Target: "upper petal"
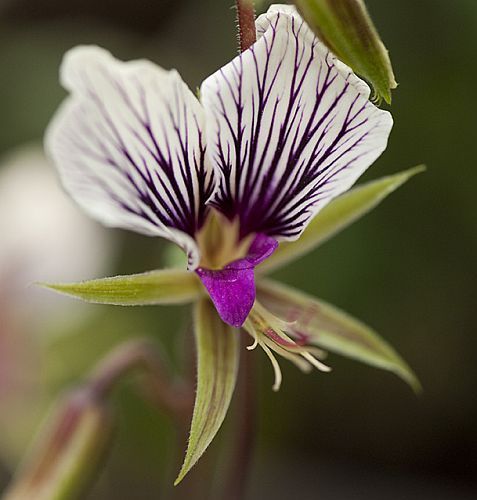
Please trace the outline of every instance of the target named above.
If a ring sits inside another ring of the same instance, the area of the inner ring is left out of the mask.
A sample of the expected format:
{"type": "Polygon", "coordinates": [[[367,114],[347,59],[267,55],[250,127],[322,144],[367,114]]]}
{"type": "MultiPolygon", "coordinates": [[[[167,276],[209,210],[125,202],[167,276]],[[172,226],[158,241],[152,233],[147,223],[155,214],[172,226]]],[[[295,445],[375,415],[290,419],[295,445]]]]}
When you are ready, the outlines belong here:
{"type": "Polygon", "coordinates": [[[67,52],[61,70],[61,82],[71,95],[62,106],[50,126],[46,138],[46,147],[58,167],[65,189],[85,211],[106,225],[125,228],[153,236],[161,236],[176,242],[189,254],[189,265],[195,269],[199,260],[199,253],[193,237],[204,221],[206,199],[210,196],[213,186],[212,172],[206,161],[203,133],[204,116],[201,105],[184,83],[176,71],[166,71],[147,61],[119,62],[106,51],[97,47],[79,47],[67,52]]]}
{"type": "Polygon", "coordinates": [[[253,46],[206,80],[201,90],[207,120],[208,152],[220,178],[212,202],[229,217],[239,216],[243,235],[254,232],[264,233],[282,239],[296,239],[314,215],[331,199],[348,189],[385,148],[392,124],[391,114],[375,107],[369,100],[369,87],[351,72],[349,68],[337,60],[314,35],[294,9],[274,6],[256,21],[260,39],[253,46]]]}
{"type": "MultiPolygon", "coordinates": [[[[304,22],[301,16],[294,5],[278,4],[272,4],[266,13],[259,16],[256,21],[257,34],[257,38],[261,38],[266,31],[274,24],[279,16],[287,16],[295,19],[299,23],[304,22]]],[[[355,86],[359,92],[369,98],[371,90],[369,86],[352,71],[351,68],[333,55],[332,56],[334,64],[340,72],[342,72],[351,84],[355,86]]],[[[306,27],[311,34],[311,31],[305,22],[306,27]]],[[[323,44],[319,44],[326,50],[323,44]]]]}

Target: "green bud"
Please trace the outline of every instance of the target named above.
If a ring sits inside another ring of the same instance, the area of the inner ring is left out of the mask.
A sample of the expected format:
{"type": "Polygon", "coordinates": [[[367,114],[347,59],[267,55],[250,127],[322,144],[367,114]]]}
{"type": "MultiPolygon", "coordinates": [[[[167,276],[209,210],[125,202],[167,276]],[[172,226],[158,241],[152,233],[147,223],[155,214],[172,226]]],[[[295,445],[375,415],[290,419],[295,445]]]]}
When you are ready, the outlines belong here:
{"type": "Polygon", "coordinates": [[[19,470],[10,488],[5,494],[2,500],[71,500],[80,498],[94,477],[104,453],[108,448],[113,427],[113,420],[107,407],[97,399],[93,392],[87,388],[79,388],[61,401],[39,436],[38,440],[28,454],[23,465],[19,470]]]}
{"type": "Polygon", "coordinates": [[[397,87],[388,52],[385,47],[370,17],[363,0],[295,0],[296,5],[306,21],[319,37],[337,57],[368,81],[374,88],[374,100],[379,101],[383,98],[389,105],[391,102],[391,90],[397,87]]]}

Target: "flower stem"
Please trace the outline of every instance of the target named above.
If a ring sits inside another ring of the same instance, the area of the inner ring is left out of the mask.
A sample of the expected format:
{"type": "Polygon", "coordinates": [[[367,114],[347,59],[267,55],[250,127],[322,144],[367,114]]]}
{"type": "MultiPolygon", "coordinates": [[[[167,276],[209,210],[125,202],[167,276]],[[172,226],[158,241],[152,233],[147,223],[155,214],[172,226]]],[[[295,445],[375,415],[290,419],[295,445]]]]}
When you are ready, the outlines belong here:
{"type": "Polygon", "coordinates": [[[105,399],[117,383],[131,372],[138,371],[144,376],[141,387],[150,399],[168,413],[177,418],[187,418],[193,406],[193,391],[181,384],[173,383],[169,380],[169,376],[165,372],[160,356],[152,343],[147,340],[135,340],[122,344],[101,361],[90,378],[88,385],[98,399],[105,399]]]}
{"type": "Polygon", "coordinates": [[[239,47],[241,52],[243,52],[252,46],[256,41],[255,13],[254,2],[253,0],[236,0],[237,16],[239,47]]]}
{"type": "Polygon", "coordinates": [[[245,495],[247,483],[247,478],[249,473],[255,440],[256,434],[257,409],[256,380],[256,370],[255,359],[253,355],[245,350],[248,338],[242,334],[242,349],[245,355],[241,356],[241,365],[239,370],[238,391],[238,397],[235,404],[240,413],[236,417],[236,427],[234,430],[235,439],[233,445],[233,453],[229,465],[229,470],[225,485],[223,498],[230,500],[242,500],[245,495]]]}

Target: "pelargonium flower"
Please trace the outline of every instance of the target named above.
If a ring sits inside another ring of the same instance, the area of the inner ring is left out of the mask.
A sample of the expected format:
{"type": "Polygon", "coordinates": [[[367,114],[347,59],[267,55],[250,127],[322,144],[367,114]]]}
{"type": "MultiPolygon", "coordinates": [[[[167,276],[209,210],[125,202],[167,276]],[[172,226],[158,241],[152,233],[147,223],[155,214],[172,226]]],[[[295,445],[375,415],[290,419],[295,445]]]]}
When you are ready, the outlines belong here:
{"type": "Polygon", "coordinates": [[[413,383],[413,375],[395,352],[366,327],[328,305],[269,280],[255,281],[261,270],[269,270],[310,249],[367,210],[412,175],[411,171],[357,188],[324,209],[325,205],[348,189],[385,149],[392,124],[391,115],[369,102],[370,87],[327,50],[292,7],[275,5],[256,20],[257,42],[204,81],[197,99],[174,70],[167,71],[147,61],[120,62],[100,47],[78,47],[67,53],[61,69],[61,81],[70,93],[47,132],[46,145],[59,170],[65,189],[86,212],[105,224],[171,240],[188,255],[188,269],[155,271],[146,274],[51,287],[94,302],[118,304],[143,304],[196,302],[195,323],[198,351],[198,388],[188,449],[180,480],[203,453],[223,421],[234,387],[238,363],[238,331],[242,327],[269,356],[276,373],[274,389],[280,386],[281,374],[275,354],[283,355],[305,371],[312,366],[327,372],[319,347],[337,351],[394,371],[413,383]]]}

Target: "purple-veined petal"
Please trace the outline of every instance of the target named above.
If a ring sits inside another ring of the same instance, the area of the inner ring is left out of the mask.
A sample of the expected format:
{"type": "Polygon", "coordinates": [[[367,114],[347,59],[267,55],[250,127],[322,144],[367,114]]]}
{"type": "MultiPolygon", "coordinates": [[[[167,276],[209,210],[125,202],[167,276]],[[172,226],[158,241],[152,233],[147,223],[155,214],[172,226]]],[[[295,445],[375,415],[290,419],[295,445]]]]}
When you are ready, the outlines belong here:
{"type": "Polygon", "coordinates": [[[208,269],[200,267],[196,271],[223,321],[228,324],[235,327],[241,327],[247,318],[254,304],[256,292],[254,272],[255,267],[266,259],[274,252],[278,245],[277,241],[272,238],[258,233],[252,243],[246,257],[233,261],[221,269],[217,270],[208,269]]]}
{"type": "MultiPolygon", "coordinates": [[[[284,15],[295,19],[295,22],[301,23],[304,21],[294,5],[278,4],[272,4],[269,8],[266,14],[259,16],[256,21],[257,39],[261,38],[265,32],[269,29],[278,16],[284,15]]],[[[345,64],[340,60],[332,55],[334,64],[345,74],[351,84],[355,86],[359,93],[363,94],[369,98],[370,96],[371,90],[367,83],[360,78],[352,71],[350,67],[345,64]]],[[[311,32],[306,23],[305,24],[306,28],[311,32]]]]}
{"type": "Polygon", "coordinates": [[[369,101],[370,88],[336,59],[314,35],[293,8],[280,6],[272,8],[257,20],[259,39],[253,46],[206,80],[202,86],[201,93],[207,120],[208,153],[218,174],[218,185],[211,202],[229,217],[239,216],[242,236],[251,233],[262,233],[281,239],[296,239],[316,213],[333,198],[348,189],[385,148],[392,124],[391,114],[376,107],[369,101]]]}
{"type": "Polygon", "coordinates": [[[97,47],[78,47],[67,53],[61,68],[61,82],[71,95],[62,106],[48,129],[46,145],[59,170],[65,189],[85,211],[106,225],[128,229],[152,236],[162,236],[180,245],[188,253],[190,268],[198,266],[199,253],[193,237],[204,221],[206,209],[205,203],[213,188],[212,169],[207,165],[203,135],[204,117],[201,105],[176,72],[163,70],[150,62],[141,60],[124,63],[115,59],[106,51],[97,47]]]}

